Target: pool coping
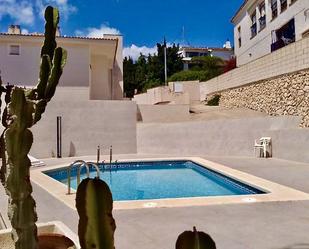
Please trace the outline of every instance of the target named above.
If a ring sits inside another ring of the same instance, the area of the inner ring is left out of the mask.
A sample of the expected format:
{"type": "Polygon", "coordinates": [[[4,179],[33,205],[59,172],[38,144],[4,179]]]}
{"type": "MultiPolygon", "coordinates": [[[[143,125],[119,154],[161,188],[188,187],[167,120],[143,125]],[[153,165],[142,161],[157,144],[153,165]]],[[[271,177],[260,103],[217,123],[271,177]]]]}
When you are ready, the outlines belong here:
{"type": "MultiPolygon", "coordinates": [[[[122,201],[114,201],[114,209],[117,210],[129,209],[152,208],[184,207],[229,204],[238,204],[264,202],[294,201],[309,200],[309,194],[303,192],[289,187],[260,178],[238,170],[233,169],[227,166],[217,163],[198,157],[171,157],[169,158],[154,158],[126,159],[118,160],[118,162],[129,162],[168,161],[178,161],[183,160],[190,161],[204,167],[227,176],[240,182],[266,192],[265,194],[256,194],[236,196],[195,197],[185,198],[172,198],[166,199],[144,200],[122,201]]],[[[72,194],[68,195],[67,193],[68,187],[64,184],[54,179],[43,173],[43,172],[63,168],[68,166],[68,163],[54,166],[48,166],[40,168],[35,168],[31,170],[31,180],[57,199],[61,201],[71,208],[75,210],[75,191],[72,189],[72,194]]]]}

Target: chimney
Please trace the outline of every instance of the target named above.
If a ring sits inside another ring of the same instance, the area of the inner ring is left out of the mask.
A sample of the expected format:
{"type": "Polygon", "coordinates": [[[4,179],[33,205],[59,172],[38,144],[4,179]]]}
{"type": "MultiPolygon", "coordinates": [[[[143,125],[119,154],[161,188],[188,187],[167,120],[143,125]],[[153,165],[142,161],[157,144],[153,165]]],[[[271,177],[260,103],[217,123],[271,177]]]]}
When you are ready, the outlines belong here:
{"type": "Polygon", "coordinates": [[[21,34],[21,30],[20,25],[10,25],[8,28],[8,34],[15,34],[19,35],[21,34]]]}

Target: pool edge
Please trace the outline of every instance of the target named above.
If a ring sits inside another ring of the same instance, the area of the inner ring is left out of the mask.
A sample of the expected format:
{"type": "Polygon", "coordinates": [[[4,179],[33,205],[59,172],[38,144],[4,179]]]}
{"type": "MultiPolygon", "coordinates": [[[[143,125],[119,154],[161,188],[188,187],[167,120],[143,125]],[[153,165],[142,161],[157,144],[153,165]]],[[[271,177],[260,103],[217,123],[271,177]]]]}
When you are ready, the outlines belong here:
{"type": "MultiPolygon", "coordinates": [[[[178,207],[199,206],[248,203],[286,201],[309,200],[309,194],[263,179],[238,170],[233,169],[227,166],[217,163],[198,157],[171,157],[169,158],[152,158],[130,159],[123,159],[118,162],[134,162],[138,161],[142,162],[153,161],[177,161],[181,160],[191,161],[201,166],[227,176],[242,183],[266,192],[266,194],[248,195],[234,196],[204,197],[157,199],[153,200],[121,201],[114,201],[114,209],[117,210],[128,209],[151,208],[178,207]]],[[[31,170],[31,180],[57,199],[61,201],[71,208],[75,209],[75,194],[67,195],[67,186],[44,174],[43,172],[67,167],[67,164],[60,164],[56,166],[48,166],[31,170]]]]}

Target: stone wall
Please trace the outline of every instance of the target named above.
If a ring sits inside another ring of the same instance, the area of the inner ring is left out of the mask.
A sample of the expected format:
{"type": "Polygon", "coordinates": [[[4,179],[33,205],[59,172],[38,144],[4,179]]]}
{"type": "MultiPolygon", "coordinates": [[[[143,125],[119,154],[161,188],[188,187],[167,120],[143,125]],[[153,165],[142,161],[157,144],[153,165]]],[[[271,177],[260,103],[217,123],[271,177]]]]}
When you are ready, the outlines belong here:
{"type": "Polygon", "coordinates": [[[301,116],[302,118],[301,127],[309,127],[309,70],[301,71],[284,75],[274,78],[253,83],[247,86],[222,91],[221,94],[220,105],[229,108],[242,107],[249,108],[254,110],[268,113],[270,115],[286,115],[301,116]]]}

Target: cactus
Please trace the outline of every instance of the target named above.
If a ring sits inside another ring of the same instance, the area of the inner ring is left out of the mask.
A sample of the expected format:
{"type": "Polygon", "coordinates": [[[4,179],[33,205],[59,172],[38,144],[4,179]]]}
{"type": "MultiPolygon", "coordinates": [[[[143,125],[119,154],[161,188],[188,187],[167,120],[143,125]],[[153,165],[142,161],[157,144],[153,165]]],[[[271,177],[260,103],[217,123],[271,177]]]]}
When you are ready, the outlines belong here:
{"type": "Polygon", "coordinates": [[[45,40],[41,52],[41,62],[39,80],[38,84],[34,89],[28,90],[18,87],[11,89],[11,95],[7,96],[8,105],[7,112],[4,113],[2,122],[6,129],[4,133],[4,139],[1,144],[2,153],[2,159],[6,160],[3,152],[4,148],[7,154],[8,171],[3,166],[1,170],[5,175],[4,183],[9,199],[9,216],[13,231],[12,233],[16,249],[37,249],[37,228],[35,223],[37,219],[35,208],[35,202],[31,195],[32,189],[30,178],[30,171],[31,163],[27,155],[31,148],[33,141],[33,135],[29,129],[40,120],[46,108],[47,104],[53,96],[62,73],[66,60],[66,51],[61,48],[56,48],[55,34],[59,19],[58,10],[50,6],[45,9],[45,18],[46,22],[45,29],[45,40]]]}
{"type": "MultiPolygon", "coordinates": [[[[81,248],[82,249],[114,249],[114,234],[116,227],[112,214],[113,205],[112,194],[107,184],[103,181],[97,178],[93,179],[87,178],[82,181],[77,190],[76,199],[76,207],[80,218],[78,226],[78,232],[81,248]]],[[[195,227],[193,227],[193,231],[186,231],[180,234],[176,242],[176,249],[216,249],[215,243],[209,235],[203,232],[197,231],[195,227]]]]}
{"type": "Polygon", "coordinates": [[[76,206],[80,219],[79,218],[78,232],[81,248],[82,249],[90,249],[94,248],[99,249],[114,249],[114,232],[116,228],[115,222],[112,215],[113,201],[111,192],[107,184],[103,181],[99,179],[89,179],[89,178],[82,181],[82,183],[78,186],[76,200],[76,206]]]}
{"type": "Polygon", "coordinates": [[[211,237],[207,234],[206,233],[197,231],[195,227],[193,227],[193,231],[186,231],[179,235],[179,236],[176,242],[176,249],[216,249],[216,247],[215,243],[211,237]]]}
{"type": "Polygon", "coordinates": [[[5,93],[5,103],[6,105],[3,111],[2,118],[2,124],[4,128],[4,130],[1,135],[0,138],[0,155],[2,163],[0,169],[0,180],[3,186],[4,184],[5,186],[5,177],[7,170],[6,153],[5,149],[4,134],[8,127],[9,117],[8,119],[7,107],[11,100],[11,93],[13,86],[8,84],[4,87],[3,85],[2,87],[2,83],[1,74],[0,77],[0,107],[1,109],[2,101],[1,99],[2,93],[5,93]]]}

